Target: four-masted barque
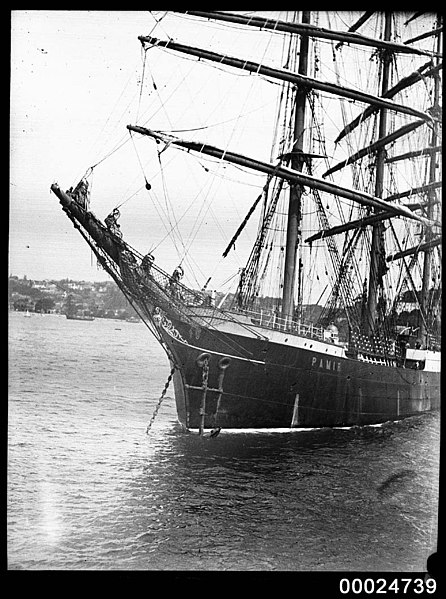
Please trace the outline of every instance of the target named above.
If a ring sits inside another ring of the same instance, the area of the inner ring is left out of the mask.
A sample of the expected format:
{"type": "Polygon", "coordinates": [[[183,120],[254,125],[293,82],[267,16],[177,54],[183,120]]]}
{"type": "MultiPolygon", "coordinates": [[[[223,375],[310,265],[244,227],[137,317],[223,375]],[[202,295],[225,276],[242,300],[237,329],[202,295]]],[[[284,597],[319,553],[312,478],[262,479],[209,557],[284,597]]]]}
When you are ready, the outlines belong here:
{"type": "MultiPolygon", "coordinates": [[[[145,75],[148,63],[166,52],[170,61],[187,61],[191,67],[199,65],[228,77],[242,76],[274,90],[277,100],[269,128],[262,121],[269,160],[260,152],[249,155],[228,143],[210,142],[204,127],[163,130],[151,126],[150,118],[127,126],[129,138],[152,142],[161,166],[161,155],[185,151],[189,159],[212,165],[231,165],[240,173],[255,173],[261,182],[241,224],[222,248],[224,258],[232,253],[248,225],[258,216],[256,238],[231,294],[208,293],[207,285],[185,285],[182,262],[171,275],[161,268],[162,257],[138,252],[125,241],[117,221],[120,211],[116,209],[103,221],[92,212],[88,174],[75,189],[64,191],[55,183],[51,187],[69,218],[164,349],[171,365],[178,419],[187,429],[230,428],[330,427],[381,423],[440,408],[441,298],[441,162],[442,24],[440,14],[419,12],[345,13],[303,11],[286,15],[193,11],[157,15],[158,35],[140,35],[145,75]],[[168,17],[193,24],[199,41],[200,27],[215,26],[215,31],[254,32],[265,40],[261,59],[255,61],[250,55],[236,56],[214,43],[213,50],[168,38],[168,17]],[[280,58],[274,62],[268,44],[281,47],[280,58]]],[[[215,95],[214,121],[219,113],[220,94],[215,95]]],[[[174,88],[179,106],[187,96],[174,88]]],[[[241,111],[233,119],[238,127],[243,117],[241,111]]],[[[221,193],[219,204],[224,207],[228,199],[221,193]]],[[[151,192],[146,177],[142,193],[151,192]]],[[[203,167],[210,178],[213,169],[203,167]]]]}

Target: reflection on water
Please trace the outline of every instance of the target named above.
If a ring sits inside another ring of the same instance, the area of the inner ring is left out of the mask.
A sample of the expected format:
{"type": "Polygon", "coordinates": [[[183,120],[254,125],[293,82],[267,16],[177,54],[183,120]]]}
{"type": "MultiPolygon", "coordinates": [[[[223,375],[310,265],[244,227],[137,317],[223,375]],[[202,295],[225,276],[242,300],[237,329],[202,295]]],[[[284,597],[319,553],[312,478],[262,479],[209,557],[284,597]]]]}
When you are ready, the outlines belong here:
{"type": "Polygon", "coordinates": [[[113,321],[75,322],[52,316],[18,320],[21,315],[13,314],[11,332],[8,471],[8,564],[11,569],[83,569],[341,570],[418,571],[426,569],[426,558],[436,547],[438,476],[439,415],[432,414],[374,427],[280,432],[222,432],[213,440],[182,432],[176,421],[173,399],[167,396],[148,437],[144,432],[169,372],[167,360],[141,324],[122,323],[118,332],[113,321]]]}

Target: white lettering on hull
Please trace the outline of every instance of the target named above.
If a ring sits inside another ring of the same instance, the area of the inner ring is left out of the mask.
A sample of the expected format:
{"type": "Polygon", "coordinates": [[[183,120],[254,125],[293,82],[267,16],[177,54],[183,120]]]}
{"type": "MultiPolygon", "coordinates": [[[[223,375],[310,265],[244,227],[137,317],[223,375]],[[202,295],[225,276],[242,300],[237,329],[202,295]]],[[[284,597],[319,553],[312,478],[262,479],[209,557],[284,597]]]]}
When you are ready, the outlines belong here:
{"type": "Polygon", "coordinates": [[[341,362],[336,360],[324,358],[319,358],[313,355],[311,365],[312,367],[317,366],[322,369],[332,371],[341,371],[341,362]]]}

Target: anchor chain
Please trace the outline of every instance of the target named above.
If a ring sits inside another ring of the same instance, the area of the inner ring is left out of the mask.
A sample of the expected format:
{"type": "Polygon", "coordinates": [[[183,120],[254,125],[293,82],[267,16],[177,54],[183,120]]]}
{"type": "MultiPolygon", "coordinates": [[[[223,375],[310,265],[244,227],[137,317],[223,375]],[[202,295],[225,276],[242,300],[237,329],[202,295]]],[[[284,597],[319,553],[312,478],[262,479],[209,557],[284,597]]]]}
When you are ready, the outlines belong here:
{"type": "Polygon", "coordinates": [[[209,355],[205,354],[202,359],[202,390],[203,388],[202,400],[200,408],[200,420],[199,433],[201,437],[203,435],[205,414],[206,404],[206,398],[208,386],[209,366],[209,355]]]}
{"type": "Polygon", "coordinates": [[[171,370],[171,371],[168,377],[163,390],[154,411],[150,421],[146,429],[146,434],[148,434],[152,425],[154,422],[157,416],[159,410],[163,401],[168,388],[171,381],[174,373],[176,369],[175,365],[171,370]]]}

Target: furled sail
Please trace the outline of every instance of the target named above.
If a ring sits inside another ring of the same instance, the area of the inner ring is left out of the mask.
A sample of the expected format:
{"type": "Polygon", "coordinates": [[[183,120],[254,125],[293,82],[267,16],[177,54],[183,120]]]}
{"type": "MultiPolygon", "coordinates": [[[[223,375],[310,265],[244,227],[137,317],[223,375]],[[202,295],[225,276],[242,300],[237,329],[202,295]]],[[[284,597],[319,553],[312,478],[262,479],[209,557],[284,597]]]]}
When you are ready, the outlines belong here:
{"type": "Polygon", "coordinates": [[[319,38],[383,49],[397,53],[425,55],[430,55],[425,51],[408,47],[407,45],[389,42],[384,40],[376,39],[352,32],[343,32],[331,30],[320,27],[307,23],[294,23],[286,22],[276,19],[268,19],[256,16],[249,16],[239,15],[215,11],[210,12],[202,11],[176,11],[191,15],[247,25],[275,31],[280,31],[319,38]]]}
{"type": "Polygon", "coordinates": [[[128,125],[129,130],[169,144],[212,156],[251,168],[255,170],[279,177],[316,189],[350,199],[361,204],[371,206],[397,215],[416,220],[427,225],[440,224],[428,220],[421,216],[415,214],[402,205],[390,204],[370,194],[348,189],[312,176],[298,172],[284,166],[279,167],[232,152],[223,150],[200,142],[180,140],[172,136],[150,130],[144,127],[128,125]]]}
{"type": "Polygon", "coordinates": [[[307,88],[315,89],[339,96],[359,101],[382,108],[385,108],[420,118],[429,122],[433,119],[429,114],[419,111],[407,105],[396,103],[390,100],[340,85],[322,81],[282,69],[271,68],[254,62],[212,52],[205,49],[189,46],[171,41],[165,41],[149,36],[138,36],[141,43],[148,44],[158,47],[165,47],[173,50],[244,70],[254,73],[297,84],[307,88]]]}

